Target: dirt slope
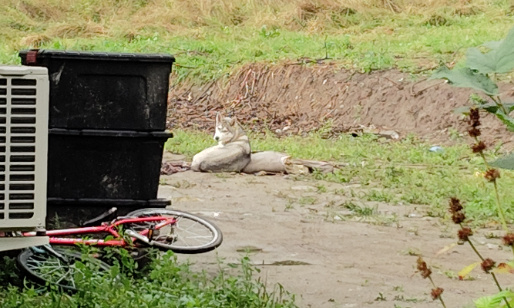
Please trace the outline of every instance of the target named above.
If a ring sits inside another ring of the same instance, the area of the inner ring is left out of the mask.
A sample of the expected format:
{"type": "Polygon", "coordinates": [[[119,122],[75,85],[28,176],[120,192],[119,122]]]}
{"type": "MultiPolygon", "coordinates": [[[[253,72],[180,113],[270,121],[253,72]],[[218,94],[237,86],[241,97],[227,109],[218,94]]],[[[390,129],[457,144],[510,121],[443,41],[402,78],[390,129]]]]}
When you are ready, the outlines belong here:
{"type": "MultiPolygon", "coordinates": [[[[182,85],[173,87],[170,94],[168,124],[169,128],[182,127],[191,127],[212,131],[215,111],[223,110],[236,116],[249,129],[259,131],[267,127],[280,133],[295,134],[318,128],[328,121],[333,121],[333,134],[350,131],[361,125],[396,130],[402,136],[411,133],[443,144],[452,142],[451,137],[465,131],[465,125],[461,120],[461,116],[452,112],[456,107],[468,105],[469,96],[472,92],[466,89],[452,87],[439,80],[428,80],[423,77],[415,78],[408,74],[393,70],[373,72],[369,74],[362,74],[340,69],[330,64],[300,65],[292,64],[277,66],[250,65],[229,78],[227,82],[214,82],[200,86],[182,85]]],[[[492,117],[488,116],[483,120],[485,137],[491,142],[500,139],[507,143],[514,141],[513,137],[492,117]]],[[[504,101],[514,101],[514,84],[510,82],[501,84],[501,90],[504,101]]]]}

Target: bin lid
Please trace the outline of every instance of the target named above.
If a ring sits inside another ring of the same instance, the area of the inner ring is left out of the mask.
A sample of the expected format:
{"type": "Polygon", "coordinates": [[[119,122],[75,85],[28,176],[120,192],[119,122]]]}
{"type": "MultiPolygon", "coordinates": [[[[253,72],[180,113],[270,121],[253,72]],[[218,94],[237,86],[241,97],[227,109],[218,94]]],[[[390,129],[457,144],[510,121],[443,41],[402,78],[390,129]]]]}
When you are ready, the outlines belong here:
{"type": "Polygon", "coordinates": [[[175,58],[171,54],[157,53],[124,53],[106,52],[78,51],[35,49],[28,50],[23,50],[19,52],[20,57],[25,58],[29,54],[34,54],[38,58],[51,58],[55,59],[78,60],[110,61],[120,61],[143,62],[167,62],[171,63],[175,62],[175,58]]]}
{"type": "Polygon", "coordinates": [[[28,66],[0,65],[0,75],[7,76],[15,76],[36,75],[48,75],[48,69],[45,67],[32,67],[28,66]]]}

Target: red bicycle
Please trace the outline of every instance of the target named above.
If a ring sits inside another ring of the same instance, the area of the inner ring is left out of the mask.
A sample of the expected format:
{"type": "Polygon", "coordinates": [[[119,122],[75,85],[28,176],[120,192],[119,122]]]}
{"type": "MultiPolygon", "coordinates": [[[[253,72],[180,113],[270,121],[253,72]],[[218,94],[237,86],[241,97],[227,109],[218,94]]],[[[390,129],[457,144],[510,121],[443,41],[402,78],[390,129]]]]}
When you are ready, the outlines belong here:
{"type": "MultiPolygon", "coordinates": [[[[103,223],[99,226],[89,226],[67,229],[50,230],[46,231],[50,245],[27,248],[20,253],[17,259],[21,269],[31,278],[36,281],[56,285],[68,290],[77,290],[76,280],[80,275],[82,261],[84,256],[78,252],[63,248],[61,246],[74,246],[78,244],[102,247],[142,248],[155,247],[161,250],[171,250],[178,253],[201,253],[213,250],[221,244],[223,238],[220,230],[217,226],[205,219],[189,213],[180,211],[163,209],[141,209],[129,213],[125,216],[116,218],[108,223],[103,223]]],[[[95,268],[95,272],[100,275],[108,273],[110,266],[99,259],[87,260],[95,268]]],[[[117,210],[114,208],[84,225],[90,225],[112,215],[117,210]]],[[[35,232],[22,233],[22,236],[35,236],[35,232]]]]}

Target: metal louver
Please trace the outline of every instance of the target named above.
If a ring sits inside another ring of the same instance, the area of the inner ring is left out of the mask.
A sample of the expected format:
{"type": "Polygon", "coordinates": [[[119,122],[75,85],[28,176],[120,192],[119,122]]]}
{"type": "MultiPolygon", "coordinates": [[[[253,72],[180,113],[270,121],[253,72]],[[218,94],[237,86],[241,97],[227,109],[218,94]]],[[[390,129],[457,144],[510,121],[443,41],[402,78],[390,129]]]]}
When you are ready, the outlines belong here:
{"type": "Polygon", "coordinates": [[[29,231],[44,228],[46,215],[46,190],[48,134],[48,108],[49,86],[47,69],[42,67],[12,66],[0,66],[0,230],[18,230],[29,231]]]}

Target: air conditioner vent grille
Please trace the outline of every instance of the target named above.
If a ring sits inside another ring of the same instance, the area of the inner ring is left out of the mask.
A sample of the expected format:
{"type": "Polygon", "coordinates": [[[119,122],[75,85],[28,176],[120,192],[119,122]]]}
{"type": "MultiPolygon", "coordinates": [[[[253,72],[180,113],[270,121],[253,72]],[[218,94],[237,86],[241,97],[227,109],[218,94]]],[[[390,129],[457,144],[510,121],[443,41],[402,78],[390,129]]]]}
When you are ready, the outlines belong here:
{"type": "Polygon", "coordinates": [[[5,67],[0,66],[0,230],[14,229],[19,230],[29,230],[44,226],[46,214],[46,165],[48,129],[48,76],[45,68],[32,68],[27,74],[26,67],[20,67],[20,73],[15,72],[16,68],[11,67],[7,70],[1,69],[5,67]],[[2,75],[2,71],[10,73],[2,75]]]}

